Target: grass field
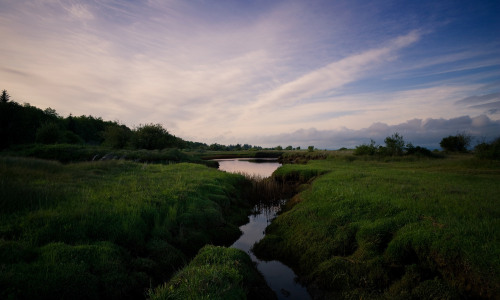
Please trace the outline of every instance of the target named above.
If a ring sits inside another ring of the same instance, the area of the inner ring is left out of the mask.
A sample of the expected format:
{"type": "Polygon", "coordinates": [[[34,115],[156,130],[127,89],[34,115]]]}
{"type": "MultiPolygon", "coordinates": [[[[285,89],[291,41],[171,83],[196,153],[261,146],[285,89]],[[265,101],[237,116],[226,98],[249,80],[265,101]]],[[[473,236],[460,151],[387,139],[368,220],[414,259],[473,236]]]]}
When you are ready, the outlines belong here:
{"type": "Polygon", "coordinates": [[[406,158],[376,160],[350,156],[331,157],[325,160],[311,161],[305,165],[285,165],[274,174],[275,180],[309,182],[289,203],[288,210],[280,215],[268,228],[266,237],[253,248],[260,258],[279,259],[291,265],[313,289],[319,288],[318,297],[415,299],[427,298],[452,299],[463,297],[476,297],[493,298],[499,296],[500,269],[500,163],[496,161],[478,160],[466,154],[442,159],[406,158]]]}
{"type": "Polygon", "coordinates": [[[0,162],[0,299],[51,299],[55,298],[92,299],[107,298],[118,299],[130,299],[145,298],[148,289],[164,282],[183,266],[206,244],[229,244],[240,235],[238,227],[247,220],[248,205],[241,197],[248,183],[243,176],[221,172],[205,166],[185,163],[168,165],[144,164],[116,160],[110,161],[69,164],[64,165],[57,162],[25,158],[1,157],[0,162]]]}

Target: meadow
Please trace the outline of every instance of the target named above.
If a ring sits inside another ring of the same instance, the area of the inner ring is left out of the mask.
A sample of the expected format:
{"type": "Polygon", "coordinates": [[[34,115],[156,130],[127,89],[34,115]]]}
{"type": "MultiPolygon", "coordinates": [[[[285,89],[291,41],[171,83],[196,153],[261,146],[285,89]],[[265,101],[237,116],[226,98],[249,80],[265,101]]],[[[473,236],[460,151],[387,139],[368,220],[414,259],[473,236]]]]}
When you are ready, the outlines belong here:
{"type": "Polygon", "coordinates": [[[249,184],[243,176],[221,172],[199,164],[182,163],[166,165],[138,163],[120,160],[63,164],[59,162],[29,158],[0,157],[0,299],[51,299],[56,298],[89,299],[136,299],[145,298],[149,289],[164,283],[189,262],[205,244],[230,245],[240,234],[238,226],[246,222],[250,207],[242,196],[249,184]]]}
{"type": "Polygon", "coordinates": [[[266,237],[253,248],[260,259],[278,259],[290,265],[307,285],[314,298],[322,299],[378,299],[419,299],[496,298],[500,293],[500,200],[500,162],[475,158],[471,155],[450,155],[445,158],[399,157],[372,158],[339,153],[304,164],[286,164],[273,174],[274,181],[295,183],[300,192],[288,202],[286,209],[266,230],[266,237]]]}

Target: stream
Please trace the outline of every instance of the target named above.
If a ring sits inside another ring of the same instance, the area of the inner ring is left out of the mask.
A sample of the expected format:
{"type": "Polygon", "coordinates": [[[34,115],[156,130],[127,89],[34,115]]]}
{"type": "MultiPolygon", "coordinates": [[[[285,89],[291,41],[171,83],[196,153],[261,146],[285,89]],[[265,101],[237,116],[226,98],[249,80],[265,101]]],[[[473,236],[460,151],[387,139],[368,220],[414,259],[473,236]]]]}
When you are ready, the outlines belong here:
{"type": "MultiPolygon", "coordinates": [[[[239,227],[243,234],[231,247],[245,251],[257,265],[257,269],[262,273],[268,285],[276,294],[279,299],[309,299],[311,298],[304,286],[297,282],[297,276],[289,267],[278,261],[262,261],[257,258],[251,250],[252,246],[264,237],[266,228],[276,216],[280,209],[280,206],[287,201],[283,199],[272,205],[256,205],[253,210],[255,212],[249,216],[249,223],[239,227]]],[[[262,177],[269,177],[281,164],[273,159],[216,159],[219,163],[219,169],[223,171],[237,173],[241,172],[262,177]]]]}

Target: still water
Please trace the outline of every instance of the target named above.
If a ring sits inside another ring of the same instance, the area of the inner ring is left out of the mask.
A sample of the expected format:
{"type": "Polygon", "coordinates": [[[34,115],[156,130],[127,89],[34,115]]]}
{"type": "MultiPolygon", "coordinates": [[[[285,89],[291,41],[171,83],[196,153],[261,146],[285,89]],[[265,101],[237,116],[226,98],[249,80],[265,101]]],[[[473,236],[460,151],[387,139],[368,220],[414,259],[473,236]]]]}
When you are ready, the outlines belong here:
{"type": "MultiPolygon", "coordinates": [[[[271,261],[267,262],[259,260],[251,251],[252,246],[263,238],[265,233],[265,229],[276,216],[280,209],[280,205],[287,200],[282,200],[273,205],[258,205],[254,207],[254,213],[249,217],[250,221],[239,229],[244,233],[231,247],[245,251],[257,265],[258,269],[263,275],[271,289],[275,292],[279,299],[311,299],[305,287],[296,281],[296,276],[292,270],[285,265],[278,261],[271,261]]],[[[236,173],[240,172],[263,177],[269,177],[281,164],[274,160],[270,159],[266,160],[238,159],[223,159],[219,161],[219,169],[228,172],[232,172],[236,173]]]]}

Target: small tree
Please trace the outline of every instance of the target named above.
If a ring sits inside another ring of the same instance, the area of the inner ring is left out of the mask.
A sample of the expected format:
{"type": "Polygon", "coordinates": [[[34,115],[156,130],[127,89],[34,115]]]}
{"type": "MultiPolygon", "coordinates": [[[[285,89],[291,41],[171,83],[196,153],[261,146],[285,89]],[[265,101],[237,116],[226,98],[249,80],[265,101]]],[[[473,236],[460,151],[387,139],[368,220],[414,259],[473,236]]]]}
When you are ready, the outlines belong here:
{"type": "Polygon", "coordinates": [[[468,147],[470,146],[471,138],[471,136],[465,133],[461,133],[454,136],[449,136],[442,139],[440,143],[441,148],[449,152],[466,152],[468,147]]]}
{"type": "Polygon", "coordinates": [[[372,138],[370,141],[370,144],[364,144],[357,146],[356,147],[354,151],[354,155],[373,155],[377,152],[377,148],[376,143],[372,138]]]}
{"type": "Polygon", "coordinates": [[[386,145],[386,150],[388,155],[397,155],[399,156],[403,154],[405,143],[403,137],[403,136],[396,132],[390,137],[386,137],[384,141],[386,145]]]}
{"type": "Polygon", "coordinates": [[[130,140],[131,132],[126,126],[110,125],[104,130],[103,134],[104,140],[104,144],[116,149],[120,149],[125,147],[130,140]]]}
{"type": "Polygon", "coordinates": [[[10,96],[5,89],[2,92],[2,93],[0,97],[0,102],[2,103],[6,103],[10,100],[10,96]]]}
{"type": "Polygon", "coordinates": [[[162,149],[174,145],[175,137],[169,134],[167,130],[163,128],[161,124],[148,124],[140,126],[136,129],[133,136],[132,143],[137,149],[146,149],[150,150],[155,149],[162,149]]]}
{"type": "Polygon", "coordinates": [[[308,152],[313,152],[314,150],[314,146],[308,146],[308,152]]]}
{"type": "Polygon", "coordinates": [[[36,132],[36,141],[37,143],[48,144],[54,144],[58,142],[62,136],[62,132],[59,126],[55,123],[45,123],[38,128],[36,132]]]}

